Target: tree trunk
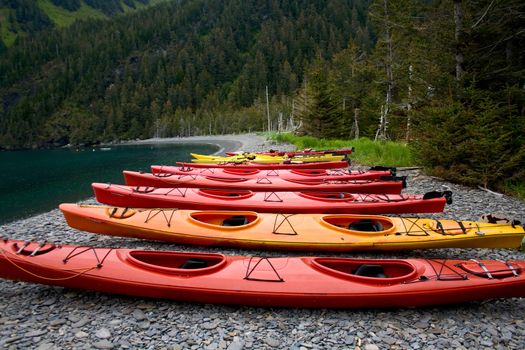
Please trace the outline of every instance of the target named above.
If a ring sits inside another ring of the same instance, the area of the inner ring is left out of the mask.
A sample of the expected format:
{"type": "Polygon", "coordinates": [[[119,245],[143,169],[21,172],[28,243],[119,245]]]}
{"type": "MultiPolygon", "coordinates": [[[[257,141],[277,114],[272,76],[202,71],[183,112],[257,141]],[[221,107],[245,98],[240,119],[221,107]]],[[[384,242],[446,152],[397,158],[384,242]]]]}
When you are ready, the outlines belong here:
{"type": "Polygon", "coordinates": [[[463,17],[462,0],[454,0],[454,11],[455,33],[455,37],[456,51],[455,55],[456,65],[456,81],[460,81],[462,78],[464,73],[463,66],[464,62],[463,47],[463,17]]]}
{"type": "Polygon", "coordinates": [[[376,133],[376,140],[385,140],[387,136],[388,113],[392,102],[392,95],[394,84],[393,67],[392,69],[393,57],[393,48],[391,28],[389,17],[388,4],[388,0],[384,0],[385,35],[385,42],[387,46],[387,50],[385,60],[385,65],[387,82],[387,86],[385,103],[381,110],[380,123],[379,127],[376,133]]]}
{"type": "Polygon", "coordinates": [[[267,112],[268,128],[268,132],[272,131],[271,130],[270,112],[269,109],[269,99],[268,86],[266,86],[266,106],[267,112]]]}
{"type": "Polygon", "coordinates": [[[359,138],[359,126],[358,122],[359,108],[355,108],[354,111],[354,138],[357,139],[359,138]]]}
{"type": "Polygon", "coordinates": [[[413,70],[413,66],[411,63],[409,66],[408,78],[409,82],[408,87],[408,95],[407,114],[406,135],[406,143],[408,143],[410,138],[411,117],[412,101],[412,82],[413,70]]]}

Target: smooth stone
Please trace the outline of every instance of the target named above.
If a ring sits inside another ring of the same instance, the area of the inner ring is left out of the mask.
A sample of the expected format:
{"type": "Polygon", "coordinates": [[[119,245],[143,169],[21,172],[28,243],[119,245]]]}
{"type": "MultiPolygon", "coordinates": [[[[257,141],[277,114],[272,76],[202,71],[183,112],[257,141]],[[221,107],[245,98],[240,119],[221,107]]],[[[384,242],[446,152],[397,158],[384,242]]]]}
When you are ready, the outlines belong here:
{"type": "Polygon", "coordinates": [[[135,309],[132,313],[132,315],[137,321],[141,321],[147,318],[143,311],[139,309],[135,309]]]}
{"type": "Polygon", "coordinates": [[[31,331],[25,334],[25,337],[37,337],[48,333],[47,331],[43,330],[33,330],[35,331],[31,331]]]}
{"type": "Polygon", "coordinates": [[[57,326],[65,324],[67,321],[64,319],[56,319],[49,322],[50,327],[51,326],[57,326]]]}
{"type": "Polygon", "coordinates": [[[52,298],[48,299],[42,303],[42,306],[49,306],[53,305],[56,301],[56,298],[52,298]]]}
{"type": "Polygon", "coordinates": [[[280,341],[276,339],[271,337],[267,337],[265,340],[265,343],[270,346],[273,347],[279,347],[281,343],[280,342],[280,341]]]}
{"type": "Polygon", "coordinates": [[[89,336],[89,334],[85,332],[81,331],[80,331],[76,333],[75,332],[75,337],[78,338],[84,338],[89,336]]]}
{"type": "Polygon", "coordinates": [[[100,341],[94,343],[93,346],[98,349],[111,349],[114,347],[113,343],[112,343],[107,340],[104,339],[100,341]]]}
{"type": "Polygon", "coordinates": [[[105,328],[100,328],[102,329],[97,330],[95,334],[95,336],[99,338],[104,339],[111,337],[111,334],[109,330],[105,328]]]}
{"type": "Polygon", "coordinates": [[[37,350],[49,350],[56,349],[56,347],[51,343],[47,343],[47,342],[39,345],[36,349],[37,350]]]}
{"type": "Polygon", "coordinates": [[[139,327],[142,329],[146,330],[150,328],[151,323],[147,320],[142,321],[144,322],[139,323],[139,327]]]}
{"type": "Polygon", "coordinates": [[[71,325],[73,329],[74,328],[80,328],[84,326],[85,325],[90,322],[90,320],[84,317],[77,322],[71,325]]]}
{"type": "Polygon", "coordinates": [[[390,336],[385,336],[383,339],[384,342],[390,345],[392,345],[396,343],[396,339],[390,336]]]}
{"type": "Polygon", "coordinates": [[[235,340],[229,344],[227,348],[227,350],[242,350],[244,346],[244,342],[240,341],[237,341],[235,340]]]}
{"type": "Polygon", "coordinates": [[[379,350],[379,347],[377,345],[373,344],[367,344],[364,346],[364,350],[379,350]]]}
{"type": "Polygon", "coordinates": [[[217,328],[220,322],[219,321],[215,321],[213,322],[206,322],[201,325],[201,327],[207,330],[211,330],[217,328]]]}
{"type": "Polygon", "coordinates": [[[427,328],[429,327],[429,323],[425,321],[420,321],[416,322],[413,326],[416,328],[427,328]]]}

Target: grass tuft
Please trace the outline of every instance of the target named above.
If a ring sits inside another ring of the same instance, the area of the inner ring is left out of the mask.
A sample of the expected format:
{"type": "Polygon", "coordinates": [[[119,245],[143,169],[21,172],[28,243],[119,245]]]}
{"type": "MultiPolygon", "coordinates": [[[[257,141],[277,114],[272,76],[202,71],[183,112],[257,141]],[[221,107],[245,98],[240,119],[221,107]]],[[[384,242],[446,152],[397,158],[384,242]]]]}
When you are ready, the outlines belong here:
{"type": "Polygon", "coordinates": [[[347,149],[353,147],[356,149],[351,156],[353,163],[364,165],[378,165],[404,167],[417,165],[413,157],[409,148],[406,144],[392,141],[380,142],[376,142],[366,138],[353,139],[349,140],[331,139],[320,139],[309,136],[297,136],[290,133],[264,133],[263,135],[271,139],[281,142],[294,144],[298,150],[306,148],[311,148],[320,150],[327,149],[347,149]]]}
{"type": "Polygon", "coordinates": [[[518,183],[509,181],[505,182],[505,183],[503,187],[504,192],[514,197],[516,197],[520,199],[525,201],[525,183],[518,183]]]}

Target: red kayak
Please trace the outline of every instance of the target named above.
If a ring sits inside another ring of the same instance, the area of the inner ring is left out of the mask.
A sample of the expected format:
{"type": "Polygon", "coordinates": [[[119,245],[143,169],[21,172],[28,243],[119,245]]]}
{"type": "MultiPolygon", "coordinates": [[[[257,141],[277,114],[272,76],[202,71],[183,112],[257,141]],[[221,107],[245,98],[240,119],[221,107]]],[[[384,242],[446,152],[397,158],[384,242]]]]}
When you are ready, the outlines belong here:
{"type": "MultiPolygon", "coordinates": [[[[253,154],[273,156],[285,156],[292,157],[296,156],[313,155],[322,155],[326,154],[337,155],[345,155],[353,153],[354,147],[350,149],[326,150],[310,150],[306,149],[302,151],[290,151],[286,152],[284,151],[270,150],[266,152],[251,152],[248,154],[253,154]]],[[[244,152],[226,152],[225,154],[228,156],[236,156],[234,155],[244,154],[244,152]]]]}
{"type": "Polygon", "coordinates": [[[349,165],[349,161],[331,161],[329,162],[320,162],[298,163],[271,163],[263,164],[250,162],[240,163],[234,163],[230,162],[222,163],[195,163],[177,162],[177,165],[184,167],[197,168],[224,168],[247,169],[276,170],[274,169],[333,169],[344,168],[349,165]]]}
{"type": "Polygon", "coordinates": [[[123,171],[125,183],[131,186],[144,186],[178,188],[176,187],[195,188],[222,189],[227,190],[249,190],[259,192],[276,192],[289,191],[293,192],[306,191],[345,192],[360,193],[399,194],[405,186],[404,178],[393,177],[392,180],[325,180],[321,179],[303,180],[288,180],[277,177],[265,177],[248,179],[244,178],[225,178],[210,176],[162,174],[156,174],[128,171],[123,171]]]}
{"type": "Polygon", "coordinates": [[[497,298],[525,297],[525,261],[410,259],[360,259],[321,257],[266,257],[226,256],[222,254],[101,248],[26,242],[5,239],[0,242],[0,277],[7,279],[134,296],[171,299],[195,302],[280,307],[335,308],[378,308],[409,307],[440,304],[459,303],[497,298]]]}
{"type": "Polygon", "coordinates": [[[109,205],[123,207],[154,208],[172,208],[202,210],[250,210],[262,213],[295,213],[372,214],[399,213],[420,213],[443,212],[446,203],[451,203],[451,192],[429,192],[423,196],[407,195],[369,194],[353,194],[341,192],[259,192],[232,190],[233,191],[178,188],[164,188],[138,187],[93,183],[92,185],[97,201],[109,205]]]}
{"type": "Polygon", "coordinates": [[[343,169],[289,169],[273,170],[217,168],[192,168],[172,166],[152,165],[151,170],[153,174],[197,175],[208,176],[212,176],[224,178],[244,178],[249,179],[267,177],[269,178],[278,177],[289,180],[308,180],[313,179],[336,180],[372,180],[390,176],[395,176],[396,168],[374,167],[366,171],[343,169]]]}

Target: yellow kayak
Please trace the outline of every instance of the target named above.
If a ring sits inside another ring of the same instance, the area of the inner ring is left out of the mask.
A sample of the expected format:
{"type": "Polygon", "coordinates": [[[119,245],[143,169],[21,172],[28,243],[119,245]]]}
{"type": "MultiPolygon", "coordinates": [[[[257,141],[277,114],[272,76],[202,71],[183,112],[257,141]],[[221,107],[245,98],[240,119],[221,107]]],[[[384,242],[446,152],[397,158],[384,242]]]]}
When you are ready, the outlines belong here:
{"type": "Polygon", "coordinates": [[[157,240],[188,244],[266,249],[283,249],[323,251],[382,250],[396,250],[438,248],[519,248],[525,233],[524,228],[518,225],[465,221],[391,217],[374,215],[336,214],[279,214],[271,213],[263,214],[250,211],[205,211],[166,209],[137,209],[89,205],[61,204],[60,207],[70,227],[101,234],[157,240]]]}
{"type": "Polygon", "coordinates": [[[301,156],[291,157],[291,158],[284,156],[272,156],[252,154],[247,154],[232,156],[222,156],[204,155],[192,153],[191,154],[193,158],[191,162],[198,163],[218,163],[233,162],[235,163],[250,162],[262,164],[266,164],[281,163],[286,161],[294,163],[298,162],[302,163],[319,162],[342,161],[346,155],[333,155],[329,154],[325,155],[301,156]]]}

